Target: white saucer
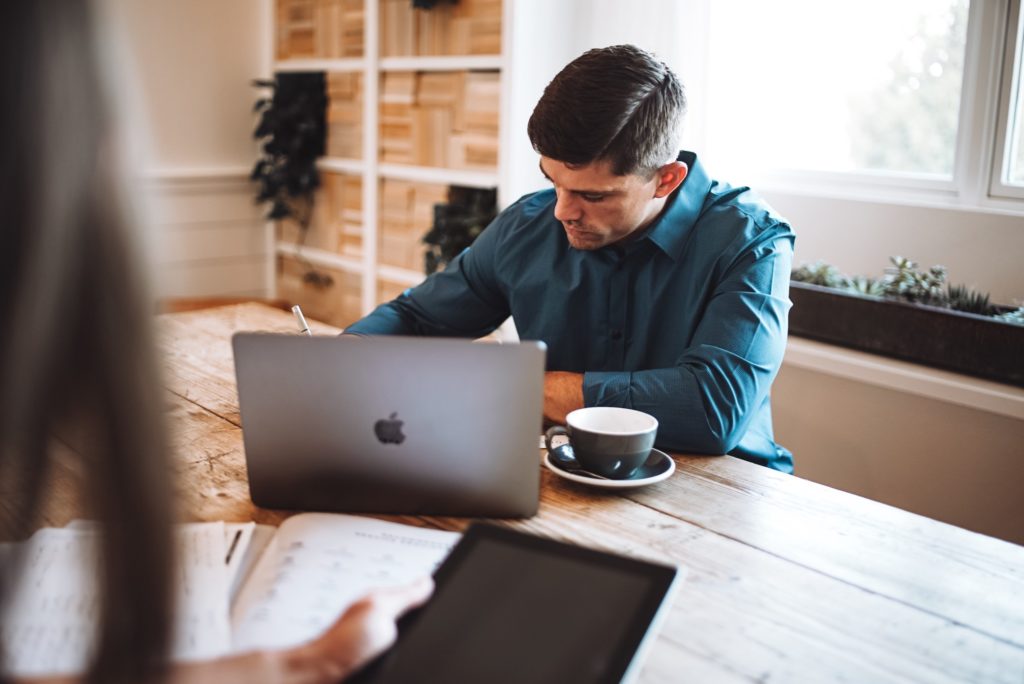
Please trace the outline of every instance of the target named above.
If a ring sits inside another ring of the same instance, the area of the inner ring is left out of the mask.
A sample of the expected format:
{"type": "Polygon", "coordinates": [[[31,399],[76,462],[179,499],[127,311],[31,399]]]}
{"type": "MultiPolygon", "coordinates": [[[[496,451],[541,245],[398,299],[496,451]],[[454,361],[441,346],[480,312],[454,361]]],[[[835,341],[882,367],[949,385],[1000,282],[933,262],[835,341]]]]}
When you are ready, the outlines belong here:
{"type": "Polygon", "coordinates": [[[564,470],[553,463],[550,459],[549,454],[545,453],[544,460],[545,466],[559,477],[578,483],[600,488],[617,489],[633,488],[645,486],[659,482],[668,478],[674,473],[676,468],[674,460],[658,449],[652,449],[651,453],[646,462],[630,478],[618,480],[614,479],[601,479],[581,473],[564,470]]]}

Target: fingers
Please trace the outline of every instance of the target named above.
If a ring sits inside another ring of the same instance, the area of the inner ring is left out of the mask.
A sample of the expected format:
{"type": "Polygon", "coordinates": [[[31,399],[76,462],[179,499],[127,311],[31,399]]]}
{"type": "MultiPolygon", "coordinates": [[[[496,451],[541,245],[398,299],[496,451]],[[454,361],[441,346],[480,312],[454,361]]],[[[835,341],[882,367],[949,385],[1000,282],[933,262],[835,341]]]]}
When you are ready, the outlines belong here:
{"type": "Polygon", "coordinates": [[[424,576],[409,584],[398,587],[391,587],[377,590],[368,595],[364,600],[368,600],[374,608],[396,620],[407,612],[424,604],[432,594],[434,587],[432,577],[424,576]]]}
{"type": "Polygon", "coordinates": [[[318,673],[320,678],[307,681],[336,681],[360,668],[393,644],[397,636],[396,620],[408,611],[421,605],[429,598],[433,590],[433,580],[428,576],[403,586],[376,590],[350,606],[339,619],[318,638],[287,653],[288,662],[291,667],[306,671],[318,673]]]}

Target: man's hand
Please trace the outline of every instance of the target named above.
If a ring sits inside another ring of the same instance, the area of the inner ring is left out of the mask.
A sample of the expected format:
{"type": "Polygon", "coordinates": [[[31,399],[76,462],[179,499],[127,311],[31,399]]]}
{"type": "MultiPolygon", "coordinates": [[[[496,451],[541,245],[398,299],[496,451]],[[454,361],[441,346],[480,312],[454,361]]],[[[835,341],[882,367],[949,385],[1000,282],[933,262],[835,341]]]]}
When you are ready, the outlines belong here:
{"type": "Polygon", "coordinates": [[[550,371],[545,373],[544,390],[544,416],[545,420],[553,423],[564,424],[568,413],[574,410],[584,407],[583,382],[583,374],[560,371],[550,371]]]}

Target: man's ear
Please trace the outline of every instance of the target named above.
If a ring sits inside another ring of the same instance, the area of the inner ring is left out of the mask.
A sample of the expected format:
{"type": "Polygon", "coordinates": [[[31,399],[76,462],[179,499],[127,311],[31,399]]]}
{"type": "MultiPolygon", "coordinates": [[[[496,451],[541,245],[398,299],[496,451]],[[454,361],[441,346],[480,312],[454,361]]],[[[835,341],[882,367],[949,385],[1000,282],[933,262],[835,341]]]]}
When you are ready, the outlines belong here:
{"type": "Polygon", "coordinates": [[[655,189],[654,198],[661,198],[666,197],[679,187],[686,177],[688,173],[688,166],[685,162],[677,161],[673,161],[659,168],[656,174],[658,184],[655,189]]]}

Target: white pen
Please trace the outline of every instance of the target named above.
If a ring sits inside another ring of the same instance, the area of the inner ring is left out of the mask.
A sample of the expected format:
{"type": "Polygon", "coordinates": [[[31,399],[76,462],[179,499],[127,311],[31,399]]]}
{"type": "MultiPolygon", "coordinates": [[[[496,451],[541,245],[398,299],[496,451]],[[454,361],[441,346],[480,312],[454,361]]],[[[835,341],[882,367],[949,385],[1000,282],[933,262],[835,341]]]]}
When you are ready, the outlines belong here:
{"type": "Polygon", "coordinates": [[[291,309],[296,318],[300,330],[300,334],[305,334],[309,336],[313,336],[306,321],[299,305],[294,305],[291,309]]]}

